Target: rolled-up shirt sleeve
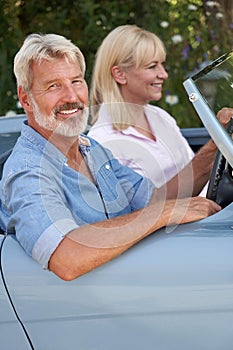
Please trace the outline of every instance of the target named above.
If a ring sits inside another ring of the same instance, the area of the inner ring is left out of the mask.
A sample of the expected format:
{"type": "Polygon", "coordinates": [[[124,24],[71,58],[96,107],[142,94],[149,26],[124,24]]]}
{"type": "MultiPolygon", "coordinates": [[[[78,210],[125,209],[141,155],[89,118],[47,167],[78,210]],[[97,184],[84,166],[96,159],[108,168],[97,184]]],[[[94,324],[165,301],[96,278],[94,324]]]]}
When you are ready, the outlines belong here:
{"type": "MultiPolygon", "coordinates": [[[[7,224],[7,232],[16,232],[16,237],[27,253],[40,263],[45,268],[47,268],[49,259],[51,255],[64,237],[71,231],[79,227],[73,216],[71,211],[65,204],[66,200],[63,193],[57,185],[57,180],[50,175],[52,174],[41,173],[36,167],[34,170],[24,171],[15,175],[9,172],[5,185],[5,192],[4,199],[8,209],[8,213],[12,213],[7,224]]],[[[2,205],[4,208],[4,201],[2,205]]]]}

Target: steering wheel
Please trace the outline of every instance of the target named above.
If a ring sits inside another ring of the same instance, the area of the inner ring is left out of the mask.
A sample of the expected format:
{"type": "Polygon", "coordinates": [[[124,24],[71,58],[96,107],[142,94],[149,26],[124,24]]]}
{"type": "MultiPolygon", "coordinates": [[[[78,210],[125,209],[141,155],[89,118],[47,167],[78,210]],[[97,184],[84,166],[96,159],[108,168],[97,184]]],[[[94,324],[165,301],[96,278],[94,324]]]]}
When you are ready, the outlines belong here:
{"type": "MultiPolygon", "coordinates": [[[[206,198],[213,200],[217,203],[223,208],[230,204],[233,200],[233,169],[219,150],[216,153],[215,159],[210,177],[209,183],[207,191],[206,198]]],[[[233,121],[232,118],[226,127],[226,131],[232,136],[233,130],[233,121]]]]}

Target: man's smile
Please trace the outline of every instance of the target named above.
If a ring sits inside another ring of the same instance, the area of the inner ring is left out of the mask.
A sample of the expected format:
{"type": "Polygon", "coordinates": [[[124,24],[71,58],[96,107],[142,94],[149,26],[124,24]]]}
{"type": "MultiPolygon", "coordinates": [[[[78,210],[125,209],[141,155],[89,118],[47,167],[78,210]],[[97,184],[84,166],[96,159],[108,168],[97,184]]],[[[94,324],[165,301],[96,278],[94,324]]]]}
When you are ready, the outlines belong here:
{"type": "Polygon", "coordinates": [[[65,116],[69,116],[77,113],[81,111],[83,111],[84,107],[85,107],[83,103],[79,102],[75,103],[67,103],[63,105],[56,108],[55,107],[54,114],[57,115],[59,114],[65,116]]]}

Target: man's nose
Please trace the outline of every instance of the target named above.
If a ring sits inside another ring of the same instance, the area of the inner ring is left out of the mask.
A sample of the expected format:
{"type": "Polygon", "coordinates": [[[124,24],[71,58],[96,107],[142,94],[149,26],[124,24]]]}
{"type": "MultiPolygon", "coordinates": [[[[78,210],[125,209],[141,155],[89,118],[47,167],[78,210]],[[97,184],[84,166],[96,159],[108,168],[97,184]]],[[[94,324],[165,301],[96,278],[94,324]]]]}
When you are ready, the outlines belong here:
{"type": "Polygon", "coordinates": [[[77,93],[75,89],[72,85],[70,86],[69,87],[68,85],[63,87],[63,98],[67,100],[69,102],[76,102],[78,98],[77,93]]]}

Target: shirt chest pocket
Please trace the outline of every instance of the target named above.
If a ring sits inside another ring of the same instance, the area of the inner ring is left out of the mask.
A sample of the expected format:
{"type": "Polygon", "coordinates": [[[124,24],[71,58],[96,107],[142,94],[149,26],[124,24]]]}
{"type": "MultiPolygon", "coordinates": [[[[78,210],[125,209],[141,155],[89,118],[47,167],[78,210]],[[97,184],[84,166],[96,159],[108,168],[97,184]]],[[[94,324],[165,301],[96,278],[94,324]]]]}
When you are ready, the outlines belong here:
{"type": "Polygon", "coordinates": [[[99,171],[96,180],[98,189],[101,197],[104,203],[105,209],[109,217],[114,217],[128,213],[132,212],[131,211],[130,200],[129,202],[130,193],[126,193],[119,180],[115,175],[111,168],[109,164],[105,164],[99,171]]]}

